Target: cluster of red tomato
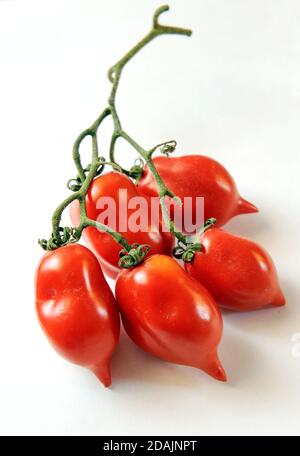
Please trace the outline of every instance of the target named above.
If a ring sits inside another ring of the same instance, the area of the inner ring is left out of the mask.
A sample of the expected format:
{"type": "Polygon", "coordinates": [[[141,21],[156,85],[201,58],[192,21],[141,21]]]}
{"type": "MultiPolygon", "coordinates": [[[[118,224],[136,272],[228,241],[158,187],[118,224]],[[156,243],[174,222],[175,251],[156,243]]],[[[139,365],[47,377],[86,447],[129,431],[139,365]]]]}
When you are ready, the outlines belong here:
{"type": "MultiPolygon", "coordinates": [[[[274,264],[266,251],[252,241],[233,235],[219,228],[235,215],[258,211],[255,207],[241,198],[230,174],[217,162],[207,157],[194,155],[176,158],[170,157],[159,157],[153,160],[157,170],[167,187],[183,200],[187,197],[204,197],[206,219],[213,217],[217,218],[217,225],[203,233],[200,238],[201,249],[182,267],[172,256],[174,240],[172,234],[161,231],[153,233],[150,226],[148,232],[132,232],[128,229],[123,233],[128,243],[148,244],[151,250],[145,260],[133,268],[119,270],[119,256],[121,248],[109,234],[100,232],[95,227],[87,227],[83,233],[91,250],[78,244],[70,244],[46,253],[38,266],[36,277],[36,304],[39,320],[48,338],[56,350],[68,360],[91,369],[106,387],[111,383],[110,370],[110,361],[118,343],[120,328],[119,312],[126,332],[136,344],[146,351],[166,361],[199,368],[218,380],[225,381],[226,375],[216,353],[222,334],[222,319],[219,307],[242,311],[253,310],[268,306],[281,306],[285,304],[285,299],[280,289],[274,264]],[[116,279],[115,297],[106,282],[102,270],[109,276],[116,279]]],[[[104,174],[94,179],[86,196],[86,208],[89,219],[97,220],[99,213],[97,202],[103,195],[118,200],[120,188],[127,190],[128,199],[138,195],[157,196],[158,190],[153,177],[146,165],[138,186],[127,176],[118,172],[104,174]]],[[[79,206],[77,202],[71,206],[71,216],[74,226],[79,222],[79,206]]]]}

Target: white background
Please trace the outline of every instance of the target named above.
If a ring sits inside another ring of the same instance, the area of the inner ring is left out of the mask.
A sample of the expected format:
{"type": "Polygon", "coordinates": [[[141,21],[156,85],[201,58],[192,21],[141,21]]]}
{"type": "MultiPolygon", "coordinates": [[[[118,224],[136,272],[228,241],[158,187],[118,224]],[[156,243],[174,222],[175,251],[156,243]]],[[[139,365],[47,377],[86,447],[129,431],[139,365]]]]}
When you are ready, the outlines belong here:
{"type": "MultiPolygon", "coordinates": [[[[300,331],[299,275],[300,121],[300,2],[296,0],[200,0],[170,1],[171,11],[161,19],[166,23],[191,27],[194,32],[192,38],[169,36],[160,37],[140,53],[125,69],[117,100],[121,118],[128,132],[147,147],[174,137],[179,142],[177,154],[196,153],[211,155],[225,165],[236,179],[242,195],[259,206],[260,214],[235,218],[226,228],[263,244],[275,259],[288,304],[287,308],[225,315],[225,330],[219,353],[229,377],[227,385],[216,382],[199,371],[167,364],[146,355],[123,336],[112,365],[113,387],[105,390],[92,374],[59,358],[48,344],[38,325],[34,311],[34,269],[42,253],[36,239],[50,234],[50,213],[66,194],[65,181],[76,174],[71,159],[72,143],[77,134],[92,122],[105,105],[110,86],[106,76],[106,70],[149,30],[152,13],[160,1],[116,0],[0,1],[0,175],[1,201],[0,428],[1,434],[191,435],[238,434],[300,434],[300,358],[291,337],[300,331]]],[[[122,145],[118,151],[128,165],[133,162],[135,155],[122,145]]],[[[100,153],[106,153],[107,140],[100,153]]]]}

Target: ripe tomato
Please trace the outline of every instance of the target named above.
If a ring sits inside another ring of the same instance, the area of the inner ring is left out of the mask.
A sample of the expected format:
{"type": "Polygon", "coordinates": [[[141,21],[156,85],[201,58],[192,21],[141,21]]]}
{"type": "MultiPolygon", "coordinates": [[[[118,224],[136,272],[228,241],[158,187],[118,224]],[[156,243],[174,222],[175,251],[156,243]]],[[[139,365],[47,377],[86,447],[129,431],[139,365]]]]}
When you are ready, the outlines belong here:
{"type": "Polygon", "coordinates": [[[36,276],[36,308],[39,321],[48,339],[58,353],[71,362],[84,366],[92,370],[98,378],[105,386],[109,386],[111,382],[110,369],[110,360],[118,342],[120,326],[119,316],[114,297],[106,282],[96,257],[87,248],[77,244],[69,244],[44,255],[37,269],[36,276]]]}
{"type": "MultiPolygon", "coordinates": [[[[120,232],[126,239],[129,244],[137,243],[140,244],[146,244],[150,246],[150,254],[162,253],[170,256],[174,245],[174,240],[170,233],[164,233],[161,231],[158,216],[158,223],[151,224],[150,203],[148,198],[141,194],[132,181],[126,176],[117,172],[111,172],[97,177],[92,183],[86,197],[86,205],[88,217],[99,222],[99,217],[103,212],[103,208],[99,208],[99,203],[100,199],[110,197],[116,203],[116,230],[120,232]],[[129,222],[136,209],[134,206],[128,208],[136,197],[141,197],[146,205],[141,208],[141,214],[145,217],[146,225],[143,230],[134,232],[130,229],[129,222]],[[128,217],[119,214],[120,198],[122,207],[127,207],[128,217]],[[120,189],[123,193],[118,193],[120,189]]],[[[109,277],[115,278],[120,270],[118,266],[119,257],[119,253],[122,248],[110,235],[102,232],[93,227],[89,227],[84,230],[83,235],[88,244],[99,260],[103,270],[109,277]]],[[[79,205],[77,200],[71,204],[70,213],[73,225],[78,225],[79,219],[79,205]]],[[[110,225],[106,221],[105,225],[110,225]]]]}
{"type": "Polygon", "coordinates": [[[240,311],[255,310],[267,306],[281,306],[285,304],[285,299],[279,285],[275,266],[269,254],[261,247],[252,241],[236,236],[217,228],[212,228],[202,235],[201,240],[204,249],[196,254],[192,263],[185,263],[185,268],[190,275],[197,279],[207,288],[222,307],[240,311]]]}
{"type": "MultiPolygon", "coordinates": [[[[222,226],[231,218],[239,214],[257,212],[257,208],[253,205],[242,198],[240,196],[235,183],[232,177],[224,167],[216,161],[206,156],[194,155],[179,157],[169,157],[161,156],[154,158],[154,164],[160,176],[168,189],[175,193],[183,201],[183,215],[184,213],[184,197],[192,197],[192,216],[190,222],[184,215],[182,227],[185,232],[193,232],[189,225],[196,222],[196,197],[204,197],[204,220],[211,218],[217,218],[217,226],[222,226]]],[[[143,175],[138,185],[138,187],[141,191],[150,196],[158,195],[156,183],[151,172],[147,166],[145,166],[143,175]]],[[[171,206],[171,214],[173,214],[173,206],[171,206]]]]}
{"type": "Polygon", "coordinates": [[[190,277],[178,264],[174,259],[163,255],[155,255],[148,258],[138,266],[130,270],[122,270],[116,281],[116,297],[125,330],[134,342],[144,350],[168,362],[191,366],[201,369],[218,380],[225,381],[226,376],[217,355],[217,347],[222,335],[222,318],[214,300],[207,290],[198,282],[190,277]]]}

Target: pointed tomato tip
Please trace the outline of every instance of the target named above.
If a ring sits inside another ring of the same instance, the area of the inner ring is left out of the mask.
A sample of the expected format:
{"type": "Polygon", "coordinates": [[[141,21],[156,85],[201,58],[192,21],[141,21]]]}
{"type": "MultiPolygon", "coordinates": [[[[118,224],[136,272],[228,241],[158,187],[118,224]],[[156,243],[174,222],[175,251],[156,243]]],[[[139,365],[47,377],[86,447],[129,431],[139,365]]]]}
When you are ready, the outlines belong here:
{"type": "Polygon", "coordinates": [[[109,363],[105,364],[104,364],[97,366],[91,368],[92,372],[95,374],[98,379],[105,387],[109,387],[110,386],[112,382],[111,379],[111,375],[109,363]]]}
{"type": "Polygon", "coordinates": [[[283,306],[287,303],[286,302],[285,296],[284,296],[282,291],[280,289],[279,291],[275,297],[273,303],[272,301],[272,306],[279,307],[283,306]]]}
{"type": "Polygon", "coordinates": [[[238,203],[236,213],[236,215],[241,214],[253,213],[257,213],[258,212],[258,208],[254,205],[241,197],[240,196],[238,203]]]}
{"type": "Polygon", "coordinates": [[[214,378],[219,381],[223,382],[227,382],[227,376],[224,369],[221,364],[220,364],[218,368],[215,372],[215,375],[213,375],[214,378]]]}
{"type": "Polygon", "coordinates": [[[227,380],[227,376],[223,367],[219,359],[217,354],[213,356],[213,357],[207,364],[204,368],[202,368],[206,373],[214,378],[219,381],[226,382],[227,380]]]}

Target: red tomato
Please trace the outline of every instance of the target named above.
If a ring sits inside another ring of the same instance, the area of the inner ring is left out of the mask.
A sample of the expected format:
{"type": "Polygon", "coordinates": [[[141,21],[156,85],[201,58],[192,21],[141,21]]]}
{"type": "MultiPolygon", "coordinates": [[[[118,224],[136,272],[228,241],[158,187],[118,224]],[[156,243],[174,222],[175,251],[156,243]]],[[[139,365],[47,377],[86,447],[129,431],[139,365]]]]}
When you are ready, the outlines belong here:
{"type": "MultiPolygon", "coordinates": [[[[92,183],[87,194],[86,201],[87,214],[89,218],[99,221],[99,217],[103,211],[99,206],[100,198],[107,197],[111,197],[116,204],[116,230],[120,232],[126,239],[129,244],[137,243],[140,244],[146,244],[150,246],[150,254],[160,253],[171,255],[172,249],[174,245],[174,240],[170,233],[163,233],[160,228],[159,223],[151,225],[150,208],[149,199],[145,195],[141,194],[132,181],[126,176],[117,172],[111,172],[97,177],[92,183]],[[119,211],[120,195],[119,190],[126,192],[121,197],[123,207],[128,207],[129,202],[134,202],[133,198],[140,197],[145,201],[146,207],[141,211],[145,215],[147,211],[148,222],[146,221],[145,230],[136,232],[131,231],[129,224],[130,217],[134,214],[136,208],[128,208],[128,217],[124,216],[120,216],[119,211]]],[[[99,260],[104,272],[111,278],[115,278],[120,270],[118,266],[119,253],[122,248],[110,235],[97,230],[96,228],[89,227],[84,230],[84,238],[99,260]]],[[[73,225],[78,225],[79,219],[79,205],[77,200],[71,206],[70,213],[73,225]]]]}
{"type": "Polygon", "coordinates": [[[44,255],[37,269],[36,278],[36,310],[41,325],[48,339],[58,353],[71,362],[84,366],[92,370],[101,382],[106,386],[111,385],[110,366],[110,360],[118,342],[120,326],[119,316],[114,297],[106,282],[96,257],[87,248],[77,244],[70,244],[44,255]]]}
{"type": "Polygon", "coordinates": [[[218,380],[225,381],[226,376],[217,355],[217,347],[222,335],[222,318],[214,300],[207,290],[198,282],[190,277],[178,264],[174,259],[163,255],[155,255],[148,258],[138,266],[130,270],[122,270],[116,281],[116,297],[125,329],[133,341],[144,350],[166,361],[199,368],[218,380]]]}
{"type": "MultiPolygon", "coordinates": [[[[185,197],[192,197],[192,217],[189,224],[185,215],[182,228],[183,232],[194,232],[186,226],[196,221],[196,197],[204,197],[204,221],[212,217],[217,219],[217,225],[221,226],[226,223],[229,219],[239,214],[257,212],[257,208],[253,205],[242,198],[240,196],[235,183],[233,179],[226,169],[216,161],[206,156],[194,155],[179,157],[169,157],[161,156],[154,158],[154,164],[160,176],[168,189],[175,193],[184,202],[185,197]]],[[[139,190],[150,196],[157,195],[157,186],[152,174],[149,170],[148,166],[145,166],[143,175],[138,185],[139,190]]]]}
{"type": "Polygon", "coordinates": [[[285,299],[279,285],[275,266],[269,254],[261,247],[255,243],[246,239],[238,237],[217,228],[212,228],[202,235],[201,240],[204,249],[196,254],[192,263],[185,263],[185,268],[190,275],[197,279],[207,288],[222,307],[240,311],[254,310],[268,306],[281,306],[285,304],[285,299]]]}

